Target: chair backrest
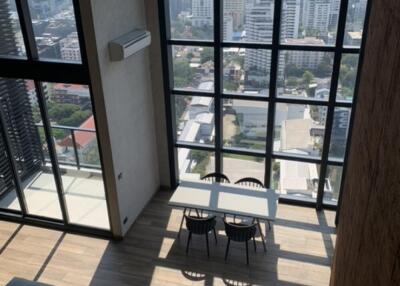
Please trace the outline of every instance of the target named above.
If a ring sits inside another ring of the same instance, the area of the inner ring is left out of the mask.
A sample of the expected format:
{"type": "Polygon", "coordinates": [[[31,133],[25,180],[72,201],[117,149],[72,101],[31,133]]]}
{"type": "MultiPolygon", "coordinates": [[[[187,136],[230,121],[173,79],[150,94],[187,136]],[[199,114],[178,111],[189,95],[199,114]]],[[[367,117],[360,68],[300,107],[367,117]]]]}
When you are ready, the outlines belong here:
{"type": "Polygon", "coordinates": [[[215,182],[230,183],[230,182],[227,176],[221,173],[209,173],[201,178],[201,180],[209,181],[211,182],[215,182]]]}
{"type": "Polygon", "coordinates": [[[186,226],[189,231],[196,234],[205,234],[212,230],[215,227],[216,223],[216,217],[214,216],[209,217],[205,218],[201,218],[192,216],[185,215],[186,222],[186,226]]]}
{"type": "Polygon", "coordinates": [[[256,224],[247,225],[238,223],[229,223],[225,220],[224,219],[225,229],[226,234],[231,240],[235,241],[242,242],[250,240],[255,234],[256,232],[256,224]]]}
{"type": "Polygon", "coordinates": [[[259,180],[255,178],[249,177],[245,177],[235,182],[235,184],[246,186],[253,187],[257,187],[264,188],[264,187],[263,183],[259,180]]]}

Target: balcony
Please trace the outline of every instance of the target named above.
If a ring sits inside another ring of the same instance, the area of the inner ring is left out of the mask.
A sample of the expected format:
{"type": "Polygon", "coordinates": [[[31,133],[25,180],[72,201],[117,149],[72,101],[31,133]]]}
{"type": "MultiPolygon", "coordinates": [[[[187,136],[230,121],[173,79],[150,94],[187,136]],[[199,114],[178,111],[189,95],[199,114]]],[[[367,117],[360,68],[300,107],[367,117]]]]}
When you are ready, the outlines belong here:
{"type": "MultiPolygon", "coordinates": [[[[52,134],[64,134],[61,139],[54,139],[59,167],[64,191],[64,197],[66,204],[70,223],[104,229],[109,229],[109,221],[107,213],[107,207],[99,154],[97,146],[96,134],[94,129],[89,129],[60,126],[52,126],[52,134]]],[[[62,220],[62,213],[59,203],[52,165],[48,154],[47,143],[42,143],[42,164],[36,171],[25,178],[21,179],[22,187],[28,209],[28,213],[42,217],[62,220]]],[[[0,208],[15,210],[20,211],[16,190],[10,190],[0,197],[0,208]]],[[[37,125],[38,131],[43,125],[37,125]]]]}

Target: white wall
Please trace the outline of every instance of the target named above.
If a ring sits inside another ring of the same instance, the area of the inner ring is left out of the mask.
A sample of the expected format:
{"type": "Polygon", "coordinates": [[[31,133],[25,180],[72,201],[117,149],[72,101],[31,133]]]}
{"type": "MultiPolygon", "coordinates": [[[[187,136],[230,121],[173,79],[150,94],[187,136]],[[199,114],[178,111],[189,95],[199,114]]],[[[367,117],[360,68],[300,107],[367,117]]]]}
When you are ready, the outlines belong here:
{"type": "Polygon", "coordinates": [[[165,106],[163,83],[162,62],[160,40],[160,38],[158,8],[158,0],[145,0],[146,11],[147,29],[152,33],[152,44],[150,48],[150,63],[153,95],[156,125],[158,152],[159,165],[160,183],[162,187],[170,187],[170,176],[168,151],[167,132],[165,106]]]}
{"type": "Polygon", "coordinates": [[[114,231],[124,235],[139,214],[160,186],[155,116],[150,73],[149,49],[140,52],[120,62],[110,62],[108,51],[108,42],[129,31],[136,28],[146,28],[144,0],[115,0],[111,1],[97,0],[91,0],[90,5],[81,4],[84,26],[90,33],[90,24],[94,27],[95,47],[91,47],[90,39],[86,38],[89,62],[95,100],[104,105],[103,114],[98,113],[96,117],[105,117],[108,128],[99,125],[98,128],[103,145],[109,142],[110,146],[102,146],[102,150],[107,152],[107,148],[111,149],[111,157],[103,160],[106,168],[112,168],[113,172],[105,170],[105,174],[111,176],[108,191],[112,200],[115,195],[116,201],[113,208],[119,212],[119,221],[114,222],[114,231]],[[91,9],[92,21],[85,19],[86,13],[85,9],[91,9]],[[101,134],[108,133],[105,137],[103,141],[101,134]],[[118,179],[119,173],[122,173],[122,178],[118,179]],[[128,221],[122,224],[126,216],[128,221]]]}

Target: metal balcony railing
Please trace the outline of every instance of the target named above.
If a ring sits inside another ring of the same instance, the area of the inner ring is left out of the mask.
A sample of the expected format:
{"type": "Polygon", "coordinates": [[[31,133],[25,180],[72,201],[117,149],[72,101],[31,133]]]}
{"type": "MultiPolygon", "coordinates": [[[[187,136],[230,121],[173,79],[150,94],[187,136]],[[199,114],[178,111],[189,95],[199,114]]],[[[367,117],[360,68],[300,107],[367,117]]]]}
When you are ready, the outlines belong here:
{"type": "MultiPolygon", "coordinates": [[[[57,157],[60,165],[75,166],[79,170],[83,168],[101,170],[101,166],[98,146],[97,143],[96,130],[92,129],[59,125],[52,125],[51,128],[53,130],[63,130],[66,135],[62,138],[56,139],[53,132],[53,137],[55,141],[57,157]],[[80,146],[77,141],[77,134],[80,135],[84,133],[90,133],[94,134],[93,138],[83,138],[86,142],[87,146],[80,146]],[[98,160],[88,160],[87,155],[88,152],[93,156],[98,158],[98,160]],[[67,148],[72,147],[73,151],[74,152],[70,152],[67,148]],[[68,146],[70,141],[72,146],[68,146]],[[86,151],[85,148],[89,148],[86,151]],[[59,149],[66,148],[63,150],[59,149]]],[[[48,155],[48,151],[46,147],[44,147],[48,144],[42,144],[43,157],[46,163],[51,161],[48,155]]],[[[43,124],[36,124],[38,129],[43,128],[43,124]]]]}

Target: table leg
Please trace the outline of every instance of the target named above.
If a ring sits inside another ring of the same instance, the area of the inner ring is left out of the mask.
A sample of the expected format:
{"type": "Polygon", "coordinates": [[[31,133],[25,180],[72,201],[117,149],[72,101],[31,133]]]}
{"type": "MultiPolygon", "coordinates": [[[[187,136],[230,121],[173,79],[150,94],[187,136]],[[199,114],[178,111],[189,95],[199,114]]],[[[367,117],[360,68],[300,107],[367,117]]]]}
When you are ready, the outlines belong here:
{"type": "Polygon", "coordinates": [[[176,237],[180,238],[181,230],[183,225],[184,217],[185,219],[186,210],[187,210],[185,207],[184,209],[181,221],[180,226],[178,233],[178,236],[176,237]]]}
{"type": "Polygon", "coordinates": [[[261,237],[264,249],[264,253],[265,252],[267,251],[266,246],[265,239],[262,231],[260,222],[258,218],[256,219],[259,230],[261,237]]]}

